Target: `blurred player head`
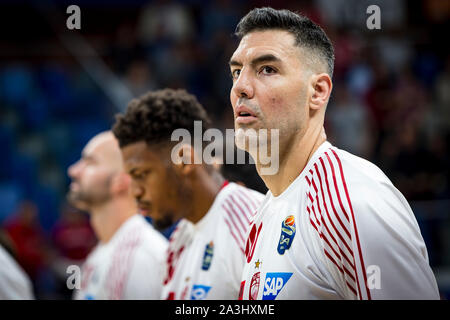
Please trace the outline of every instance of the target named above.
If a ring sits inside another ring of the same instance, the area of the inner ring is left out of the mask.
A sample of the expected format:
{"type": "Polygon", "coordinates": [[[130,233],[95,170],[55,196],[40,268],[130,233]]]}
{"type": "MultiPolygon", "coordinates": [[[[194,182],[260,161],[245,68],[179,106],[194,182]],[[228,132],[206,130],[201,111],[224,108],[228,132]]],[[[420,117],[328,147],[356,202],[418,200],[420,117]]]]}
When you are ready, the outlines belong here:
{"type": "Polygon", "coordinates": [[[80,209],[92,213],[98,209],[102,208],[117,200],[130,198],[129,191],[130,179],[123,169],[122,159],[118,143],[113,134],[109,131],[98,134],[90,140],[83,150],[81,159],[69,167],[68,173],[72,181],[68,195],[68,199],[71,204],[80,209]]]}
{"type": "MultiPolygon", "coordinates": [[[[142,214],[152,217],[154,226],[159,229],[163,229],[169,226],[182,217],[197,223],[199,211],[205,214],[210,204],[204,203],[204,209],[197,208],[202,204],[202,199],[195,201],[195,195],[203,192],[205,199],[218,176],[217,172],[211,165],[203,164],[189,164],[181,163],[177,164],[172,161],[172,150],[177,142],[171,141],[172,133],[177,129],[186,129],[194,138],[194,121],[202,121],[203,132],[208,128],[210,121],[205,111],[195,97],[183,90],[165,89],[148,93],[130,102],[125,114],[117,116],[113,131],[119,142],[122,152],[126,171],[132,178],[132,193],[142,214]]],[[[193,138],[190,143],[185,144],[178,151],[180,158],[194,157],[193,138]]]]}
{"type": "MultiPolygon", "coordinates": [[[[240,39],[239,45],[230,60],[230,68],[233,81],[230,98],[234,112],[236,129],[269,129],[279,129],[279,137],[280,163],[283,163],[283,157],[289,147],[305,138],[314,140],[323,130],[324,115],[332,87],[332,76],[334,61],[334,54],[332,44],[322,29],[305,16],[286,10],[277,10],[270,8],[258,8],[251,11],[240,21],[236,29],[236,34],[240,39]]],[[[251,152],[244,143],[237,147],[251,152]]]]}

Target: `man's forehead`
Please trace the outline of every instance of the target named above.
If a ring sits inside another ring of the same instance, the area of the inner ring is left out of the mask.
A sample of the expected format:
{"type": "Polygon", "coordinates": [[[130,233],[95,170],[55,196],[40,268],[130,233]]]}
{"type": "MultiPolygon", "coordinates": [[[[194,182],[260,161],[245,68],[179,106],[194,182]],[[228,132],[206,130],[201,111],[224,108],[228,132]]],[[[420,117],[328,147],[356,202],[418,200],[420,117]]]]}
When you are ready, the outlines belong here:
{"type": "Polygon", "coordinates": [[[126,167],[132,167],[141,166],[150,162],[157,160],[157,157],[145,141],[139,141],[122,147],[122,153],[125,163],[126,167]]]}
{"type": "Polygon", "coordinates": [[[86,146],[84,148],[82,152],[83,155],[91,155],[100,151],[103,149],[112,148],[110,149],[117,148],[118,150],[118,144],[113,135],[109,132],[105,132],[99,134],[90,140],[86,146]]]}
{"type": "Polygon", "coordinates": [[[244,62],[240,60],[250,60],[261,54],[272,54],[280,57],[292,55],[292,54],[296,53],[299,48],[295,44],[295,38],[290,32],[283,30],[267,30],[263,31],[254,31],[249,33],[242,38],[238,47],[234,53],[230,61],[244,62]]]}

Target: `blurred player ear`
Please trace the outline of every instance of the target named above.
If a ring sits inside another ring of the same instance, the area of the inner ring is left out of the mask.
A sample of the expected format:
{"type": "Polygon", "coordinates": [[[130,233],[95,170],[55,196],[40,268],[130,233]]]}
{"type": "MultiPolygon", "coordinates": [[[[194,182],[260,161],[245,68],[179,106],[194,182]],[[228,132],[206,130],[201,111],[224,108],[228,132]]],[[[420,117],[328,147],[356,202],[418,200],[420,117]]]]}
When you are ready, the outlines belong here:
{"type": "Polygon", "coordinates": [[[174,162],[174,167],[178,174],[183,175],[187,175],[191,173],[194,169],[194,148],[189,144],[182,144],[176,152],[177,158],[182,161],[178,161],[174,162]]]}
{"type": "Polygon", "coordinates": [[[331,79],[328,74],[324,73],[312,76],[312,85],[313,93],[310,99],[310,109],[318,110],[326,106],[332,90],[332,83],[331,79]]]}
{"type": "Polygon", "coordinates": [[[131,177],[127,174],[123,172],[119,173],[117,173],[112,179],[110,187],[113,194],[116,194],[127,193],[131,183],[131,177]]]}

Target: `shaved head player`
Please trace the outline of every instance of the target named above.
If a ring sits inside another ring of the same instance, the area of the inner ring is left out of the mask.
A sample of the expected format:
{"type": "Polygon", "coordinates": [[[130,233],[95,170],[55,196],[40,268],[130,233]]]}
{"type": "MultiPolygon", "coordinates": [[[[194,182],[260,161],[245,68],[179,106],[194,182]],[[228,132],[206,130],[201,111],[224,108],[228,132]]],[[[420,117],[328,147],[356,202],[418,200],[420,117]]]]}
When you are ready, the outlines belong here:
{"type": "MultiPolygon", "coordinates": [[[[333,146],[328,142],[323,125],[326,107],[331,93],[334,56],[332,44],[322,29],[305,17],[290,11],[263,8],[250,11],[239,23],[235,31],[241,42],[229,61],[233,82],[230,97],[235,116],[235,129],[255,129],[279,130],[279,171],[272,175],[261,175],[263,164],[256,160],[257,169],[269,190],[253,222],[246,246],[246,261],[241,284],[240,299],[439,299],[439,294],[435,279],[428,261],[427,251],[416,220],[407,201],[378,167],[371,163],[333,146]]],[[[248,143],[241,143],[238,147],[248,149],[248,143]]]]}
{"type": "Polygon", "coordinates": [[[194,138],[194,121],[201,121],[204,131],[208,128],[210,121],[204,109],[194,96],[183,90],[165,89],[148,93],[131,101],[124,115],[118,115],[113,131],[120,143],[126,170],[133,179],[132,191],[142,212],[151,216],[156,228],[165,228],[182,218],[170,238],[162,298],[179,300],[192,299],[238,299],[240,279],[245,259],[244,253],[245,237],[251,219],[264,195],[232,182],[228,183],[212,165],[204,163],[194,164],[193,158],[195,153],[194,141],[182,142],[180,149],[174,148],[179,143],[171,140],[173,132],[178,129],[184,129],[194,138]],[[184,161],[175,163],[172,158],[173,151],[184,161]]]}
{"type": "Polygon", "coordinates": [[[130,193],[131,178],[124,172],[122,159],[118,143],[113,134],[108,131],[99,134],[90,140],[83,150],[81,159],[70,167],[68,171],[72,181],[68,195],[68,200],[76,207],[90,213],[90,221],[99,242],[87,258],[83,266],[81,274],[81,289],[75,291],[74,299],[159,299],[162,287],[162,276],[167,246],[167,240],[148,223],[141,215],[137,214],[137,209],[133,198],[130,193]]]}

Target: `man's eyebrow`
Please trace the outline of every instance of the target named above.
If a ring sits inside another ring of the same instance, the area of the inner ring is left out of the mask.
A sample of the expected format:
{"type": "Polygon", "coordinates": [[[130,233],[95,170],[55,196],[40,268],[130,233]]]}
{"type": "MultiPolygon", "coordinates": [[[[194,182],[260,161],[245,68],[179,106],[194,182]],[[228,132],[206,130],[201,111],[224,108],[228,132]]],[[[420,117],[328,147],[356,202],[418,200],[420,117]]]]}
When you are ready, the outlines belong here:
{"type": "Polygon", "coordinates": [[[242,63],[239,62],[235,60],[231,59],[229,62],[229,65],[232,66],[242,66],[242,63]]]}
{"type": "MultiPolygon", "coordinates": [[[[276,56],[272,54],[264,54],[255,58],[251,61],[251,64],[254,68],[254,66],[264,62],[279,62],[282,60],[276,56]]],[[[242,63],[237,61],[233,59],[231,59],[229,63],[230,66],[242,66],[242,63]]]]}

